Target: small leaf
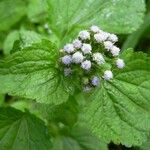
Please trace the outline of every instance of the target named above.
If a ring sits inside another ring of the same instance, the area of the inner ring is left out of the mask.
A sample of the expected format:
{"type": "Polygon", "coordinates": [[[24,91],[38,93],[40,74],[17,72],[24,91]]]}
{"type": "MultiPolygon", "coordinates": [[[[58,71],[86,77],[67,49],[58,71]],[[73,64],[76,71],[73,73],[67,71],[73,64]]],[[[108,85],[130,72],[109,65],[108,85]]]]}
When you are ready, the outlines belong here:
{"type": "Polygon", "coordinates": [[[43,122],[34,116],[28,113],[29,112],[24,113],[20,111],[16,110],[12,108],[0,108],[0,149],[3,150],[21,150],[23,147],[23,150],[31,150],[38,149],[47,150],[51,149],[51,145],[50,136],[48,135],[48,131],[46,127],[43,122]]]}
{"type": "Polygon", "coordinates": [[[99,26],[103,29],[107,31],[118,33],[126,33],[124,34],[130,33],[136,30],[142,22],[144,16],[145,6],[144,0],[129,0],[131,1],[125,0],[120,1],[118,0],[76,0],[72,1],[68,0],[59,0],[59,2],[56,2],[56,0],[49,0],[48,2],[49,6],[50,26],[52,30],[57,36],[60,40],[60,44],[61,46],[66,42],[70,42],[68,41],[77,34],[79,30],[86,28],[94,24],[99,26]]]}
{"type": "Polygon", "coordinates": [[[19,51],[17,51],[7,57],[2,61],[0,63],[0,92],[5,93],[9,93],[10,95],[14,95],[23,97],[27,98],[36,99],[38,102],[43,103],[59,104],[63,102],[67,101],[70,92],[74,91],[72,85],[67,82],[67,81],[63,79],[63,77],[60,72],[56,67],[56,61],[58,61],[58,53],[56,48],[51,42],[44,40],[43,41],[43,42],[25,48],[19,51]]]}
{"type": "Polygon", "coordinates": [[[148,133],[150,130],[150,71],[150,58],[146,54],[140,53],[133,53],[131,50],[122,54],[122,56],[125,60],[126,66],[123,70],[114,70],[114,79],[111,81],[103,81],[101,87],[92,92],[91,96],[89,98],[90,102],[87,105],[87,107],[84,112],[83,116],[87,121],[93,132],[101,138],[108,142],[112,141],[115,143],[121,143],[124,145],[129,146],[134,145],[138,145],[142,144],[142,142],[146,141],[148,133]]]}
{"type": "Polygon", "coordinates": [[[4,31],[9,30],[11,26],[12,26],[20,20],[26,13],[26,2],[23,0],[1,0],[0,3],[0,31],[4,31]]]}

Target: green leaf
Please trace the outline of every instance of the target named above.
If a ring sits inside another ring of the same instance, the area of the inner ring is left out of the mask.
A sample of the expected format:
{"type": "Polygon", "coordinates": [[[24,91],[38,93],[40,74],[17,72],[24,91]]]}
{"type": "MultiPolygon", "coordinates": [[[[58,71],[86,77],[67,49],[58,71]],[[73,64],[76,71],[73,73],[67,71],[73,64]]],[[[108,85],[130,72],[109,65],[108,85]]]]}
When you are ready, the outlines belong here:
{"type": "Polygon", "coordinates": [[[68,101],[67,100],[69,96],[69,92],[72,92],[72,85],[67,82],[63,77],[60,72],[56,67],[56,61],[58,61],[58,53],[56,47],[50,42],[44,39],[41,43],[30,46],[32,47],[27,47],[19,51],[14,52],[12,55],[7,56],[4,60],[0,62],[0,88],[2,93],[9,93],[10,95],[14,95],[23,97],[28,98],[35,99],[39,102],[55,104],[59,104],[63,102],[68,101]]]}
{"type": "Polygon", "coordinates": [[[33,103],[31,107],[29,108],[31,112],[38,115],[39,117],[45,119],[43,120],[48,120],[50,122],[55,122],[60,123],[60,122],[64,124],[69,126],[73,126],[77,121],[78,117],[78,105],[77,103],[72,96],[70,96],[67,102],[63,103],[59,105],[50,105],[38,103],[33,103]]]}
{"type": "Polygon", "coordinates": [[[58,0],[60,1],[53,0],[49,0],[49,13],[50,19],[49,23],[52,30],[58,37],[60,40],[60,45],[64,44],[67,40],[67,43],[71,38],[75,36],[80,29],[86,28],[94,24],[99,26],[103,29],[107,31],[118,33],[126,33],[124,34],[130,33],[136,30],[142,22],[144,15],[145,9],[145,5],[144,0],[129,0],[131,1],[125,0],[120,0],[122,1],[116,0],[73,0],[75,1],[67,0],[58,0]]]}
{"type": "Polygon", "coordinates": [[[128,48],[135,48],[139,42],[139,41],[142,37],[144,34],[145,33],[150,29],[150,22],[149,24],[150,20],[150,11],[145,17],[144,21],[140,28],[135,32],[133,34],[129,35],[127,39],[124,43],[122,49],[122,50],[126,50],[128,48]]]}
{"type": "Polygon", "coordinates": [[[48,11],[47,0],[30,0],[28,7],[28,9],[27,14],[31,22],[32,22],[36,23],[45,21],[48,16],[47,9],[48,11]]]}
{"type": "Polygon", "coordinates": [[[0,108],[0,149],[3,150],[22,150],[20,149],[27,150],[35,150],[39,149],[48,150],[51,148],[51,143],[49,134],[47,129],[43,122],[34,116],[28,113],[29,112],[24,113],[20,111],[16,110],[12,108],[0,108]]]}
{"type": "Polygon", "coordinates": [[[37,43],[41,42],[42,36],[35,32],[34,31],[22,30],[18,31],[17,30],[10,32],[6,38],[4,42],[4,54],[6,55],[10,54],[10,52],[13,48],[13,46],[16,40],[20,40],[19,43],[20,47],[23,48],[30,46],[34,43],[37,43]]]}
{"type": "Polygon", "coordinates": [[[26,2],[23,0],[1,0],[0,3],[0,31],[9,30],[11,26],[12,26],[16,23],[25,15],[26,11],[26,2]]]}
{"type": "Polygon", "coordinates": [[[83,118],[88,121],[87,123],[91,128],[94,133],[107,142],[113,141],[115,143],[121,143],[127,146],[135,145],[139,145],[147,139],[147,135],[150,130],[150,71],[150,58],[145,55],[147,54],[139,53],[135,53],[127,51],[121,55],[125,60],[126,65],[125,69],[121,70],[114,70],[114,79],[111,81],[103,81],[101,87],[93,91],[89,97],[90,102],[88,103],[86,108],[83,114],[83,118]]]}
{"type": "Polygon", "coordinates": [[[67,135],[65,134],[60,135],[55,138],[54,137],[53,150],[107,150],[107,145],[105,143],[101,142],[94,136],[93,136],[89,130],[80,126],[74,126],[70,131],[69,129],[69,133],[67,135]]]}
{"type": "Polygon", "coordinates": [[[15,31],[10,32],[7,36],[4,42],[3,48],[4,50],[3,51],[5,55],[11,54],[10,53],[11,49],[12,50],[14,42],[17,40],[19,40],[19,33],[16,29],[15,31]]]}

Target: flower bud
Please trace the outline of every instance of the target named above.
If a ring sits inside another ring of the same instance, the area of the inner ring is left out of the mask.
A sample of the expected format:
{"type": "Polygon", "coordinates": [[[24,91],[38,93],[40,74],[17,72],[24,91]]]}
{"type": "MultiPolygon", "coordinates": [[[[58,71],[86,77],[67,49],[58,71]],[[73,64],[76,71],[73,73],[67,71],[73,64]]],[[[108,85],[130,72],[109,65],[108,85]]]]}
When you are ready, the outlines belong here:
{"type": "Polygon", "coordinates": [[[100,83],[100,78],[96,76],[93,77],[91,82],[93,86],[98,86],[100,83]]]}
{"type": "Polygon", "coordinates": [[[116,64],[119,69],[125,68],[124,67],[125,65],[124,60],[118,58],[116,61],[116,64]]]}
{"type": "Polygon", "coordinates": [[[76,49],[80,49],[82,46],[82,42],[80,40],[76,39],[73,41],[73,44],[76,49]]]}
{"type": "Polygon", "coordinates": [[[113,74],[112,71],[108,70],[107,69],[104,73],[103,79],[104,77],[105,80],[109,80],[113,78],[113,74]]]}
{"type": "Polygon", "coordinates": [[[93,54],[93,59],[96,63],[100,65],[100,64],[104,64],[105,62],[103,55],[100,53],[98,52],[93,54]]]}
{"type": "Polygon", "coordinates": [[[86,44],[84,43],[81,49],[84,54],[87,54],[91,53],[92,48],[90,44],[86,44]]]}
{"type": "Polygon", "coordinates": [[[66,44],[64,47],[64,51],[68,53],[71,53],[75,51],[73,44],[66,44]]]}
{"type": "Polygon", "coordinates": [[[68,65],[72,63],[72,59],[71,55],[66,55],[61,58],[61,59],[63,63],[63,64],[68,65]]]}
{"type": "Polygon", "coordinates": [[[100,30],[98,26],[92,25],[94,26],[91,26],[90,30],[94,33],[98,33],[100,30]]]}
{"type": "Polygon", "coordinates": [[[104,44],[105,49],[109,51],[111,48],[112,50],[113,44],[113,43],[109,41],[105,41],[104,44]]]}
{"type": "Polygon", "coordinates": [[[77,52],[73,54],[72,57],[72,61],[77,64],[82,62],[84,58],[81,52],[77,52]]]}
{"type": "Polygon", "coordinates": [[[84,31],[80,31],[79,36],[82,40],[85,40],[90,39],[90,33],[86,30],[82,30],[84,31]]]}
{"type": "Polygon", "coordinates": [[[81,67],[86,70],[89,70],[91,67],[91,61],[87,60],[86,59],[83,63],[82,61],[81,67]]]}
{"type": "Polygon", "coordinates": [[[118,56],[119,55],[120,49],[118,48],[119,47],[113,46],[111,50],[110,50],[113,56],[118,56]]]}
{"type": "Polygon", "coordinates": [[[108,40],[109,40],[114,43],[118,41],[118,37],[114,34],[110,34],[108,38],[108,40]]]}

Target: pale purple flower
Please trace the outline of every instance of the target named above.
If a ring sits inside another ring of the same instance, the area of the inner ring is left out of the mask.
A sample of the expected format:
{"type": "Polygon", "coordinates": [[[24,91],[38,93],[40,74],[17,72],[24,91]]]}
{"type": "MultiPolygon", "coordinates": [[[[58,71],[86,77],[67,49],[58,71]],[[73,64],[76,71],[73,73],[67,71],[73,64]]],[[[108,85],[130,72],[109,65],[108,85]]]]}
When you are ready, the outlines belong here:
{"type": "Polygon", "coordinates": [[[72,59],[71,55],[66,55],[61,58],[61,59],[63,63],[63,64],[68,65],[72,63],[72,59]]]}
{"type": "Polygon", "coordinates": [[[105,41],[104,44],[105,49],[109,51],[111,48],[112,50],[113,44],[113,43],[109,41],[105,41]]]}
{"type": "Polygon", "coordinates": [[[82,62],[81,67],[86,70],[89,70],[91,67],[91,61],[87,60],[86,60],[82,62]]]}
{"type": "Polygon", "coordinates": [[[124,68],[125,64],[123,59],[119,59],[119,57],[116,61],[116,64],[119,69],[120,69],[124,68]]]}
{"type": "Polygon", "coordinates": [[[100,83],[100,78],[96,76],[94,76],[91,81],[92,85],[94,86],[98,86],[100,83]]]}
{"type": "Polygon", "coordinates": [[[86,44],[84,43],[81,49],[84,54],[87,54],[91,53],[92,48],[90,44],[86,44]]]}
{"type": "Polygon", "coordinates": [[[75,51],[75,49],[73,45],[74,44],[66,44],[64,47],[64,51],[68,53],[71,53],[75,51]]]}
{"type": "Polygon", "coordinates": [[[98,26],[96,26],[94,25],[90,27],[90,29],[93,33],[97,33],[101,31],[100,30],[98,26]]]}
{"type": "Polygon", "coordinates": [[[113,74],[112,71],[108,70],[107,69],[104,73],[103,79],[104,77],[105,80],[109,80],[113,78],[113,74]]]}
{"type": "Polygon", "coordinates": [[[82,53],[81,52],[77,52],[73,54],[72,57],[72,61],[77,64],[82,62],[84,58],[82,53]]]}
{"type": "Polygon", "coordinates": [[[79,32],[79,36],[81,40],[85,40],[90,39],[90,33],[86,30],[81,31],[79,32]]]}
{"type": "Polygon", "coordinates": [[[120,49],[118,47],[114,46],[113,45],[112,49],[110,49],[111,52],[113,56],[118,56],[120,51],[120,49]]]}
{"type": "Polygon", "coordinates": [[[80,49],[82,47],[82,43],[79,39],[75,39],[73,42],[73,44],[76,49],[80,49]]]}
{"type": "Polygon", "coordinates": [[[104,64],[105,62],[103,55],[100,53],[98,52],[93,54],[93,59],[96,63],[100,65],[100,64],[104,64]]]}

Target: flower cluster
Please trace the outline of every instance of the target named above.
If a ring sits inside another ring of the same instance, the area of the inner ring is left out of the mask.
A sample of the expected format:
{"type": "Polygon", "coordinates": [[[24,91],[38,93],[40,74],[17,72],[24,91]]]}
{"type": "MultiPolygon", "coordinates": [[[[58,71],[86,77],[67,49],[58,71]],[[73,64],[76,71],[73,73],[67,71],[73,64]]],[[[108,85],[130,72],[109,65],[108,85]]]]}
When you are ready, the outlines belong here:
{"type": "Polygon", "coordinates": [[[61,56],[60,60],[62,68],[64,72],[64,75],[67,76],[73,75],[77,77],[79,79],[84,91],[89,91],[93,88],[91,87],[96,87],[100,85],[102,79],[105,80],[110,80],[113,78],[113,74],[111,70],[113,66],[115,66],[119,69],[123,69],[125,65],[124,60],[123,60],[118,57],[119,55],[120,49],[114,44],[118,41],[118,37],[114,34],[110,34],[112,33],[105,32],[98,27],[97,26],[93,26],[88,30],[84,30],[80,32],[79,33],[78,38],[76,39],[71,43],[66,44],[62,50],[61,51],[61,56]]]}

